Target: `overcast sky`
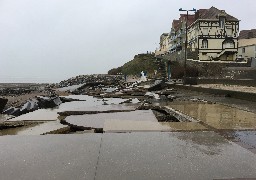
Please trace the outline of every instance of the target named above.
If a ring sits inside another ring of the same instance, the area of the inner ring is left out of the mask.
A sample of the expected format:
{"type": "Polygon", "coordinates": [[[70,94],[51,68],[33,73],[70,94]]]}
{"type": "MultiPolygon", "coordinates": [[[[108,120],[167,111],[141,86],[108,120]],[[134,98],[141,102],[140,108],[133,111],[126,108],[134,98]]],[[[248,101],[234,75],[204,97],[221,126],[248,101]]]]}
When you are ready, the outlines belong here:
{"type": "Polygon", "coordinates": [[[172,20],[179,17],[179,8],[191,9],[210,8],[212,5],[219,9],[223,9],[240,20],[240,30],[256,28],[256,0],[146,0],[0,0],[0,82],[57,82],[81,74],[87,74],[106,73],[111,68],[120,66],[132,59],[137,54],[155,50],[159,42],[159,38],[162,33],[170,31],[172,20]]]}

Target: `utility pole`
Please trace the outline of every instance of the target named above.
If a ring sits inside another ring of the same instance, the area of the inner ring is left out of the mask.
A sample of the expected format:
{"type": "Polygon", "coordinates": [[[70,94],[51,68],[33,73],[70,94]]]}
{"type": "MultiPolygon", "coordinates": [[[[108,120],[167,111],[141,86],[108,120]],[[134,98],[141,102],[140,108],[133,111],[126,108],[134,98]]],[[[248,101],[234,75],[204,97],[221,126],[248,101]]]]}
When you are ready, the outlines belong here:
{"type": "Polygon", "coordinates": [[[184,75],[183,84],[186,84],[186,80],[187,76],[186,74],[187,60],[187,47],[188,41],[187,43],[188,39],[187,41],[188,37],[187,38],[188,31],[187,33],[188,27],[188,12],[191,11],[196,12],[196,9],[194,8],[191,10],[185,10],[181,8],[180,7],[179,11],[186,11],[186,29],[185,44],[185,52],[184,67],[184,75]]]}

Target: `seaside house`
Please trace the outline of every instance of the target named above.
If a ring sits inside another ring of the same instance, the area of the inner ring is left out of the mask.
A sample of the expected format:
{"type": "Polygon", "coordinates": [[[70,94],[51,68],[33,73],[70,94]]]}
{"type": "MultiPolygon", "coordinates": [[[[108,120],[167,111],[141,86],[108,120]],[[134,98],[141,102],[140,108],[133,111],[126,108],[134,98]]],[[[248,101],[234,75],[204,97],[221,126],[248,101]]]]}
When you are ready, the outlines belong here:
{"type": "Polygon", "coordinates": [[[238,47],[238,57],[247,60],[245,59],[252,58],[256,58],[256,29],[253,29],[249,30],[242,30],[239,35],[238,42],[239,40],[238,47]]]}
{"type": "Polygon", "coordinates": [[[220,10],[214,7],[209,8],[211,9],[199,9],[195,14],[195,19],[193,23],[188,27],[188,59],[203,61],[232,61],[236,60],[238,49],[239,20],[236,18],[228,14],[224,10],[220,10]]]}
{"type": "Polygon", "coordinates": [[[201,9],[197,10],[195,14],[191,15],[181,14],[179,20],[173,20],[171,30],[169,34],[169,56],[171,60],[185,60],[185,51],[186,29],[186,19],[188,18],[187,38],[188,42],[187,51],[187,60],[204,61],[209,61],[207,62],[216,61],[226,61],[233,61],[237,59],[238,45],[239,20],[236,18],[228,14],[223,10],[220,10],[214,7],[207,9],[201,9]]]}

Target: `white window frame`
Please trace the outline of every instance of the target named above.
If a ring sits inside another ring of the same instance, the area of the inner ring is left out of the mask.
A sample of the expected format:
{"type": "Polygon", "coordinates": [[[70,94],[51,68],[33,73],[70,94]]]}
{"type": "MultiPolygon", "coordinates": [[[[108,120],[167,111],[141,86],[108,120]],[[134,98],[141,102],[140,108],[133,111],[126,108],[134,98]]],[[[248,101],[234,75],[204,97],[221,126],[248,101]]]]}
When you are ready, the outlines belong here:
{"type": "Polygon", "coordinates": [[[203,36],[207,36],[208,34],[208,28],[203,28],[203,36]]]}
{"type": "Polygon", "coordinates": [[[226,18],[222,16],[220,16],[219,19],[219,27],[223,29],[224,29],[225,26],[226,18]]]}

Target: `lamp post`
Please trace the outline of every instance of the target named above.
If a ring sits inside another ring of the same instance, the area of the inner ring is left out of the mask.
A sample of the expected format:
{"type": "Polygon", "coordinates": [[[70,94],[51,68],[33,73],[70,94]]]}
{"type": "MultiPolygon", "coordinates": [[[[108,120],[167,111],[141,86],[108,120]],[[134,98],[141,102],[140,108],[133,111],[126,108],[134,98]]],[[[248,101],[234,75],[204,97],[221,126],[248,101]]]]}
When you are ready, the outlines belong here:
{"type": "Polygon", "coordinates": [[[186,30],[185,45],[185,53],[184,68],[184,75],[183,84],[186,84],[186,68],[187,64],[186,66],[187,56],[187,43],[188,45],[187,38],[187,30],[188,22],[187,24],[188,20],[188,12],[191,11],[196,12],[196,9],[194,8],[191,10],[185,10],[181,8],[180,7],[179,11],[186,11],[186,30]]]}

